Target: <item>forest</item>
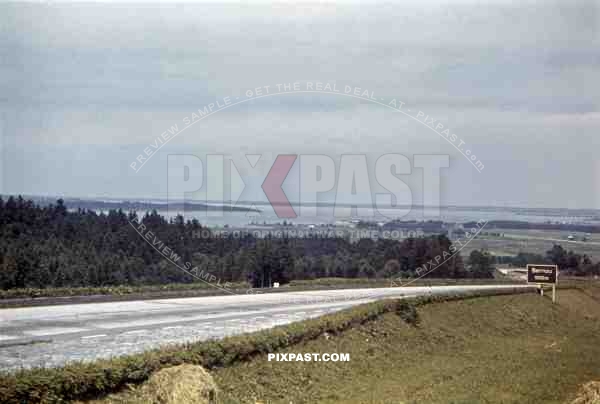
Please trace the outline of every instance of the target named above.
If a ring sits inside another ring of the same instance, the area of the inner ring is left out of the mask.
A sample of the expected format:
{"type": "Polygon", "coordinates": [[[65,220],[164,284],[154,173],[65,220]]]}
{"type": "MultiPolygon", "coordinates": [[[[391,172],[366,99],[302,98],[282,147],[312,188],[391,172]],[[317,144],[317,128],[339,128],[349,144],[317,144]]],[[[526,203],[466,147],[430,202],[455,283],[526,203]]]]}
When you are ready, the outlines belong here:
{"type": "MultiPolygon", "coordinates": [[[[254,287],[269,287],[275,282],[284,284],[290,281],[323,278],[413,278],[419,276],[438,278],[493,278],[495,259],[485,251],[473,251],[465,264],[460,254],[452,254],[456,249],[445,235],[409,238],[401,240],[379,239],[361,239],[356,242],[344,237],[256,238],[250,234],[239,237],[212,232],[195,220],[185,221],[181,215],[168,221],[154,210],[140,215],[136,212],[111,209],[106,214],[83,208],[68,210],[61,198],[54,204],[41,206],[23,198],[10,196],[6,200],[0,199],[0,289],[64,287],[93,287],[119,285],[157,285],[195,282],[199,279],[183,271],[171,262],[144,236],[150,232],[154,240],[180,258],[177,263],[189,263],[188,272],[224,282],[248,282],[254,287]],[[423,273],[422,268],[432,268],[431,262],[436,263],[433,271],[423,273]],[[438,264],[435,257],[445,258],[438,264]],[[141,224],[145,233],[138,232],[141,224]]],[[[530,262],[556,263],[561,270],[573,275],[600,275],[600,265],[587,256],[581,256],[556,245],[545,257],[522,253],[510,260],[497,263],[523,266],[530,262]]]]}
{"type": "MultiPolygon", "coordinates": [[[[0,198],[0,288],[91,287],[113,285],[152,285],[198,281],[170,262],[147,241],[136,229],[136,225],[141,225],[171,251],[193,266],[194,273],[209,273],[222,282],[248,281],[255,287],[264,287],[276,282],[284,284],[292,280],[312,279],[325,277],[366,278],[414,277],[417,269],[453,250],[451,241],[444,235],[397,240],[381,239],[362,239],[356,242],[345,238],[306,237],[302,238],[255,238],[251,235],[240,237],[225,236],[198,237],[194,235],[211,231],[195,220],[184,221],[182,215],[168,221],[154,210],[140,215],[134,211],[124,212],[119,209],[111,209],[105,214],[86,209],[69,210],[60,198],[55,204],[40,206],[30,200],[11,196],[4,200],[0,198]]],[[[456,254],[425,276],[440,278],[492,277],[492,269],[485,255],[478,255],[476,265],[465,265],[460,254],[456,254]]]]}

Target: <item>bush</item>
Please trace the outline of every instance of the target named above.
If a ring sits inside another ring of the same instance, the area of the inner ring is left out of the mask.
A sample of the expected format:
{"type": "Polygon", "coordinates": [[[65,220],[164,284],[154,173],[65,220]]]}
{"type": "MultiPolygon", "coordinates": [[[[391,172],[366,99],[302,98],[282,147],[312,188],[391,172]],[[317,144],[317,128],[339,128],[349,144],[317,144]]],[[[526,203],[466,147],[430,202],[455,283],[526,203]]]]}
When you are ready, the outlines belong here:
{"type": "Polygon", "coordinates": [[[395,311],[398,316],[407,323],[415,326],[418,324],[419,318],[418,313],[415,306],[406,302],[407,301],[399,300],[396,304],[395,311]]]}

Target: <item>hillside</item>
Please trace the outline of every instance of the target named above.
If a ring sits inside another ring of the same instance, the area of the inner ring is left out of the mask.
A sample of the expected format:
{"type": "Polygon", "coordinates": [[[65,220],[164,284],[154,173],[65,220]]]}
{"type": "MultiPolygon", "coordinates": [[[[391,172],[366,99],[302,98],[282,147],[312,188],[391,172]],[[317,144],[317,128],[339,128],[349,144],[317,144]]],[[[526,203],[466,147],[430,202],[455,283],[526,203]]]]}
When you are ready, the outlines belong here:
{"type": "Polygon", "coordinates": [[[262,357],[213,372],[216,382],[225,393],[226,402],[313,403],[317,402],[380,403],[481,403],[565,403],[572,399],[584,382],[600,379],[600,302],[577,290],[560,290],[558,304],[553,306],[549,300],[536,295],[497,296],[431,304],[418,308],[419,322],[417,327],[406,324],[391,312],[374,321],[336,336],[328,336],[287,349],[281,352],[332,352],[350,353],[350,363],[270,362],[262,357]]]}

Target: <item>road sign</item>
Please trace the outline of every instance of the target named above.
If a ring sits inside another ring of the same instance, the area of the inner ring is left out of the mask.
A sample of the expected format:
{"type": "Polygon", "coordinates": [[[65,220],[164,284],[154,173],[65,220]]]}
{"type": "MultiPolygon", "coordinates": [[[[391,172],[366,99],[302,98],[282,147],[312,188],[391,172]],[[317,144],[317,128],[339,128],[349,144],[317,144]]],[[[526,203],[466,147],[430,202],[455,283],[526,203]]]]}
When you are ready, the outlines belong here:
{"type": "Polygon", "coordinates": [[[543,295],[543,284],[552,284],[552,300],[554,304],[556,301],[556,285],[558,281],[558,269],[557,265],[532,264],[528,264],[527,267],[528,279],[528,283],[534,283],[539,284],[541,294],[543,295]]]}
{"type": "Polygon", "coordinates": [[[558,267],[555,265],[549,265],[527,264],[528,280],[529,283],[544,284],[556,284],[558,279],[558,267]]]}

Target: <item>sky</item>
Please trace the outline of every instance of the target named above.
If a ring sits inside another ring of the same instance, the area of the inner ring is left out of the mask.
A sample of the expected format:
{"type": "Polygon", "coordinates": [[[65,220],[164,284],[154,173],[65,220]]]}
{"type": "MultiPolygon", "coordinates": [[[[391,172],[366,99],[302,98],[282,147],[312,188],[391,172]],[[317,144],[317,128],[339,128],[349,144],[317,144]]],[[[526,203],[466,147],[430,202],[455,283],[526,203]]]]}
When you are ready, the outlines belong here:
{"type": "MultiPolygon", "coordinates": [[[[484,5],[472,1],[366,2],[202,2],[160,3],[111,1],[82,4],[67,2],[0,2],[0,194],[52,195],[105,198],[166,198],[168,191],[168,155],[193,154],[206,163],[207,154],[220,154],[232,159],[246,186],[237,196],[244,200],[266,200],[259,186],[278,154],[327,155],[334,160],[338,180],[340,157],[349,154],[366,154],[371,178],[378,158],[389,153],[406,155],[411,171],[398,176],[410,187],[413,204],[427,202],[424,170],[415,166],[415,155],[448,155],[449,166],[441,170],[440,203],[445,205],[589,208],[600,209],[600,35],[600,3],[596,1],[494,1],[484,5]],[[333,93],[291,93],[247,100],[247,91],[279,84],[309,82],[368,90],[380,103],[333,93]],[[219,111],[177,134],[136,172],[130,164],[165,131],[209,104],[226,99],[246,101],[219,111]],[[440,122],[465,143],[462,151],[414,118],[387,107],[393,99],[440,122]],[[484,166],[480,171],[463,155],[468,148],[484,166]],[[262,155],[259,165],[252,169],[244,154],[262,155]]],[[[299,198],[299,167],[296,161],[283,187],[290,200],[299,198]]],[[[207,196],[205,184],[191,196],[201,199],[207,196]]],[[[335,200],[335,189],[320,196],[321,200],[335,200]]],[[[376,181],[371,180],[372,195],[382,191],[376,181]]],[[[230,166],[225,164],[225,177],[229,178],[230,166]]],[[[226,179],[227,193],[234,186],[226,179]]]]}

